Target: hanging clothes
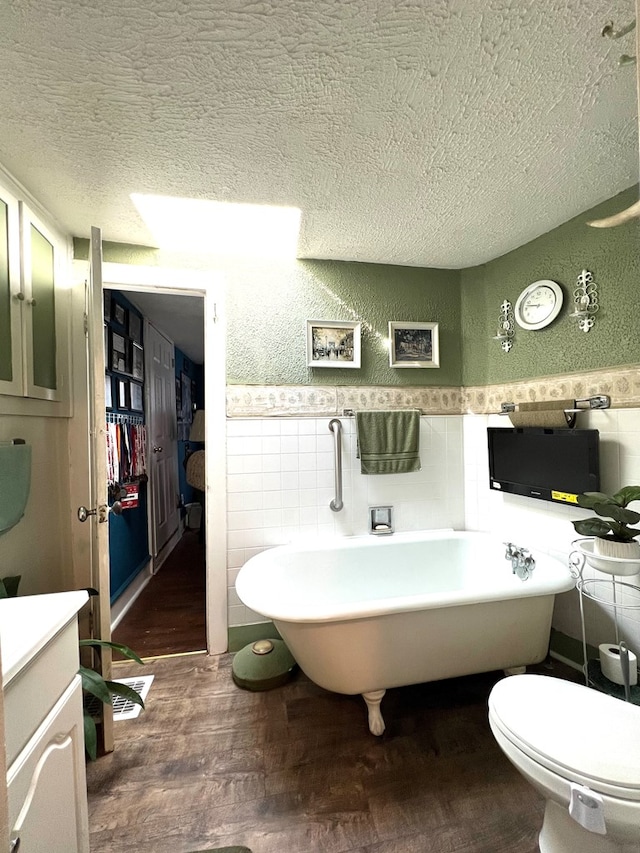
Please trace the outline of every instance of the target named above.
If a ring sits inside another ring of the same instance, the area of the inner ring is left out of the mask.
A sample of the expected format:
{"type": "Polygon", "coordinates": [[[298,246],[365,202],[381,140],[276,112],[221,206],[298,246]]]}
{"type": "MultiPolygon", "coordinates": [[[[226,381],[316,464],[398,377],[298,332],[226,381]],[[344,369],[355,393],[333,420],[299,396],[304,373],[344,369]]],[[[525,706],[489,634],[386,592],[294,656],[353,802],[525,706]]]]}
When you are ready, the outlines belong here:
{"type": "Polygon", "coordinates": [[[108,422],[106,427],[107,478],[110,486],[134,480],[146,479],[147,475],[146,458],[146,428],[144,424],[117,423],[108,422]]]}

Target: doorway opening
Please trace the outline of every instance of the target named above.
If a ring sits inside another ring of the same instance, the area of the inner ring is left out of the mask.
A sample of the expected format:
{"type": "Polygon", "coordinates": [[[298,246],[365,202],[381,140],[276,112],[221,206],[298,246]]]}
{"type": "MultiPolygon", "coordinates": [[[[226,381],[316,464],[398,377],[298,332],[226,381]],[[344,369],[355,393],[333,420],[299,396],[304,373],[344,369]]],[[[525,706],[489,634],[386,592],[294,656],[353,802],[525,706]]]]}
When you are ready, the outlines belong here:
{"type": "MultiPolygon", "coordinates": [[[[144,268],[129,268],[128,275],[119,264],[118,282],[105,275],[105,288],[122,294],[143,318],[145,325],[175,346],[170,359],[172,373],[170,382],[165,382],[173,421],[171,427],[179,451],[154,479],[154,460],[148,460],[149,480],[147,495],[149,502],[149,560],[125,596],[120,595],[112,610],[113,641],[128,645],[145,658],[202,651],[218,652],[226,650],[226,597],[221,601],[212,597],[211,585],[220,592],[225,548],[223,526],[220,543],[205,543],[206,507],[201,506],[202,522],[194,523],[196,503],[204,503],[204,483],[200,494],[185,481],[187,458],[200,446],[189,443],[189,424],[180,415],[180,383],[187,379],[193,392],[188,402],[189,412],[204,408],[206,398],[211,398],[214,420],[224,396],[224,383],[213,391],[204,387],[204,347],[207,304],[216,319],[220,305],[212,302],[211,275],[204,287],[148,284],[136,285],[144,268]],[[155,487],[159,481],[173,491],[168,505],[176,511],[177,524],[168,526],[168,542],[153,540],[159,516],[166,522],[167,510],[158,499],[155,487]],[[194,365],[203,375],[196,394],[196,383],[191,384],[194,365]],[[216,624],[211,626],[211,610],[217,615],[216,624]],[[208,564],[207,552],[213,554],[213,566],[208,564]],[[173,478],[166,474],[170,470],[176,473],[173,478]]],[[[145,351],[145,407],[155,405],[153,391],[159,387],[156,377],[148,374],[145,351]]],[[[213,483],[221,483],[219,465],[222,460],[218,457],[207,462],[214,468],[213,483]]],[[[155,434],[148,436],[148,456],[165,445],[154,444],[155,434]]],[[[213,370],[217,383],[224,375],[219,366],[213,370]]],[[[220,349],[219,337],[213,349],[220,349]]]]}
{"type": "MultiPolygon", "coordinates": [[[[196,492],[186,473],[188,459],[195,453],[204,454],[201,443],[191,446],[195,412],[204,413],[204,300],[202,296],[112,290],[108,301],[114,314],[125,315],[136,330],[142,329],[137,342],[125,336],[122,328],[126,351],[134,347],[144,365],[143,421],[146,434],[146,481],[141,481],[135,512],[124,512],[110,520],[110,549],[113,640],[133,648],[142,658],[206,651],[206,569],[204,543],[204,521],[194,531],[191,517],[199,506],[201,518],[205,485],[203,481],[196,492]],[[140,564],[123,542],[133,545],[144,535],[144,557],[140,564]]],[[[129,420],[129,410],[120,413],[118,394],[113,394],[111,414],[129,420]]],[[[125,430],[135,431],[125,423],[119,426],[118,450],[125,430]]],[[[124,394],[125,402],[132,406],[132,394],[124,394]]],[[[119,373],[114,378],[117,385],[122,382],[119,373]]]]}
{"type": "MultiPolygon", "coordinates": [[[[204,551],[198,532],[186,528],[158,571],[149,577],[148,581],[112,631],[112,640],[130,647],[143,659],[206,651],[206,569],[204,551]]],[[[114,652],[114,660],[125,659],[120,653],[114,652]]]]}

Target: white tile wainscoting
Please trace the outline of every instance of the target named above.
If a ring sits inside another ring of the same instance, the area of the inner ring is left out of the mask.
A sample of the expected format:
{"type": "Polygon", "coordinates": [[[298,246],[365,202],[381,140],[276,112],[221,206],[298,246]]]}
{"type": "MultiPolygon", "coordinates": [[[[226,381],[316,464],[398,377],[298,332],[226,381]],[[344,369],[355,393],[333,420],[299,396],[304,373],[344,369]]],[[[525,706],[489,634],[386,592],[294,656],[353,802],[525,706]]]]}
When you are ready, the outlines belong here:
{"type": "MultiPolygon", "coordinates": [[[[447,527],[486,531],[566,561],[576,535],[570,522],[586,513],[568,506],[499,493],[489,489],[486,426],[510,426],[508,418],[496,415],[469,414],[463,415],[430,415],[421,417],[421,470],[408,475],[362,476],[356,456],[355,422],[353,417],[341,417],[343,436],[344,510],[335,514],[328,508],[334,489],[333,436],[327,427],[331,417],[273,417],[233,418],[228,420],[228,558],[229,626],[238,626],[263,621],[261,616],[249,610],[238,600],[234,584],[239,569],[253,553],[303,537],[366,534],[369,505],[393,504],[396,531],[447,527]]],[[[627,408],[580,413],[579,428],[597,428],[600,432],[602,491],[612,492],[623,485],[640,483],[640,408],[627,408]]],[[[553,620],[554,628],[574,638],[581,637],[577,592],[558,596],[553,620]]],[[[588,641],[594,644],[612,640],[611,608],[587,601],[588,641]]],[[[640,610],[621,612],[622,635],[636,652],[640,649],[640,610]]]]}
{"type": "MultiPolygon", "coordinates": [[[[578,537],[570,521],[593,514],[572,507],[493,491],[488,487],[488,456],[486,428],[490,426],[511,426],[507,417],[495,415],[465,415],[464,420],[464,471],[465,525],[467,529],[491,532],[503,540],[509,539],[534,551],[544,551],[566,562],[572,549],[572,541],[578,537]]],[[[640,483],[640,408],[587,411],[578,415],[577,428],[594,428],[600,431],[601,490],[610,494],[625,485],[640,483]]],[[[612,607],[586,600],[585,609],[588,642],[594,645],[614,641],[612,607]]],[[[557,596],[552,627],[576,640],[581,637],[580,615],[577,590],[557,596]]],[[[640,648],[640,610],[620,610],[621,639],[625,639],[634,651],[640,648]]],[[[607,577],[586,566],[584,578],[607,577]]],[[[640,603],[633,593],[623,597],[622,603],[640,603]]],[[[633,584],[640,584],[640,577],[622,578],[633,584]]]]}
{"type": "Polygon", "coordinates": [[[328,506],[334,494],[334,438],[328,427],[331,417],[230,418],[227,427],[228,560],[229,626],[237,626],[264,620],[239,602],[235,589],[235,579],[240,568],[249,557],[267,548],[301,538],[367,534],[368,506],[392,504],[394,508],[394,526],[397,531],[451,527],[464,528],[463,459],[462,416],[423,416],[420,420],[420,444],[421,470],[407,474],[374,476],[362,475],[356,453],[355,421],[354,417],[340,417],[343,427],[342,457],[344,510],[335,514],[328,506]]]}

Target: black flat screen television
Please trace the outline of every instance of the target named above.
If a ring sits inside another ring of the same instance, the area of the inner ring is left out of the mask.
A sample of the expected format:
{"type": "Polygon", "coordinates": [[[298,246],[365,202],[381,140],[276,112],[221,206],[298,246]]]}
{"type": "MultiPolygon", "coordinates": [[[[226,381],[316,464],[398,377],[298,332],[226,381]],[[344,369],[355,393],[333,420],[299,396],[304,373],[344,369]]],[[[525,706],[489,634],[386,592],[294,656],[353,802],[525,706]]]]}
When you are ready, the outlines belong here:
{"type": "Polygon", "coordinates": [[[599,466],[599,430],[527,428],[500,428],[488,427],[488,436],[490,488],[506,493],[516,494],[543,500],[571,504],[577,503],[577,495],[587,491],[598,491],[600,487],[599,466]]]}

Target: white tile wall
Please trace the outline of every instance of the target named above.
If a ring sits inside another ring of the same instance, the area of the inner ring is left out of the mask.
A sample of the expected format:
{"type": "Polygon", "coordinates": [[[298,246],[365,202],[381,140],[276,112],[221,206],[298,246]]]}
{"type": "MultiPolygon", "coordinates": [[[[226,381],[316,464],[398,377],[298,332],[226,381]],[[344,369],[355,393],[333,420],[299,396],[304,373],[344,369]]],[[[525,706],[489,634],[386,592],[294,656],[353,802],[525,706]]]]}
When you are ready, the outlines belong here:
{"type": "MultiPolygon", "coordinates": [[[[486,426],[509,426],[508,420],[500,416],[464,415],[464,484],[466,529],[487,531],[530,548],[533,552],[542,550],[566,562],[577,535],[570,521],[592,514],[576,508],[497,492],[489,489],[486,426]]],[[[601,490],[610,494],[623,486],[640,483],[640,409],[603,410],[580,414],[579,428],[594,428],[600,431],[601,490]]],[[[585,601],[585,621],[588,641],[594,645],[615,640],[612,608],[593,601],[585,601]]],[[[553,624],[556,629],[576,639],[582,637],[578,597],[576,591],[557,596],[553,624]]],[[[620,591],[628,593],[627,601],[635,606],[626,610],[619,609],[621,631],[619,639],[625,639],[636,654],[640,649],[640,604],[636,593],[623,587],[620,591]]],[[[586,566],[583,577],[588,578],[605,577],[586,566]]],[[[625,579],[634,585],[640,583],[640,577],[625,579]]],[[[599,593],[610,593],[610,588],[599,586],[599,593]]]]}
{"type": "MultiPolygon", "coordinates": [[[[229,419],[228,424],[228,553],[229,625],[234,626],[263,621],[263,617],[249,610],[238,599],[234,585],[238,570],[250,556],[270,547],[303,538],[367,534],[368,506],[387,503],[394,506],[394,524],[397,531],[446,527],[486,531],[566,561],[576,534],[570,522],[588,513],[569,507],[489,490],[486,426],[508,426],[500,416],[464,415],[421,417],[421,471],[403,475],[362,476],[356,456],[355,419],[343,418],[344,511],[335,514],[329,508],[334,486],[333,437],[328,428],[330,417],[229,419]]],[[[611,493],[623,485],[640,483],[640,409],[616,409],[580,415],[580,427],[600,430],[601,488],[611,493]]],[[[585,605],[588,640],[594,644],[614,640],[611,608],[588,600],[585,605]]],[[[559,631],[580,638],[578,595],[573,592],[557,597],[553,623],[559,631]]],[[[621,636],[640,657],[640,600],[629,590],[626,598],[636,609],[621,610],[621,636]]],[[[585,577],[597,576],[587,567],[585,577]]],[[[629,582],[640,583],[638,576],[629,582]]]]}
{"type": "Polygon", "coordinates": [[[462,420],[460,416],[421,417],[420,434],[421,471],[401,475],[366,476],[361,474],[356,454],[355,418],[341,418],[343,429],[342,453],[344,510],[333,513],[328,506],[334,494],[334,438],[328,427],[330,417],[230,419],[227,426],[228,478],[228,555],[229,625],[234,626],[263,621],[263,617],[249,610],[238,599],[234,585],[238,570],[249,557],[269,547],[302,538],[367,534],[368,506],[392,504],[394,508],[394,528],[399,531],[451,527],[460,529],[464,527],[462,420]]]}

